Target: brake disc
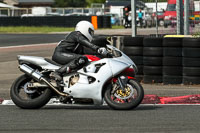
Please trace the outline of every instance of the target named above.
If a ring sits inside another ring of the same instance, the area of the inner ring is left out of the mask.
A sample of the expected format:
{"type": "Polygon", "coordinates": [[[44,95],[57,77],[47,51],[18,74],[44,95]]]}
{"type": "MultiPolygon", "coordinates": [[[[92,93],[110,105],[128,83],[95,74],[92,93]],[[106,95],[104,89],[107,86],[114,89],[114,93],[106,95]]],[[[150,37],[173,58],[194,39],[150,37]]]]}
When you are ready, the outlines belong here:
{"type": "Polygon", "coordinates": [[[27,83],[23,86],[25,93],[30,94],[32,94],[36,92],[37,91],[29,88],[28,89],[29,84],[30,84],[32,83],[27,83]]]}
{"type": "Polygon", "coordinates": [[[132,86],[128,84],[127,85],[125,89],[125,91],[124,93],[122,89],[118,89],[115,93],[114,96],[117,98],[121,99],[125,100],[123,99],[128,99],[133,96],[134,92],[134,90],[132,86]]]}

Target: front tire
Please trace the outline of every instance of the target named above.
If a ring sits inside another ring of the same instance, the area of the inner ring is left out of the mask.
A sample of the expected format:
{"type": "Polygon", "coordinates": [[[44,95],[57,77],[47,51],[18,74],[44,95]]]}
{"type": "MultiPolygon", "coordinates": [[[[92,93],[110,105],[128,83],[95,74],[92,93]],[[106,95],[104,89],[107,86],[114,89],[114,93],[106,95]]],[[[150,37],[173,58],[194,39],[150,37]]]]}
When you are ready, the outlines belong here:
{"type": "Polygon", "coordinates": [[[144,96],[144,92],[143,88],[136,80],[130,79],[127,84],[125,89],[126,91],[127,92],[122,92],[120,87],[118,86],[117,90],[113,95],[113,89],[114,88],[110,87],[106,90],[104,94],[104,98],[106,102],[109,106],[110,108],[118,110],[127,110],[135,108],[142,102],[144,96]]]}
{"type": "Polygon", "coordinates": [[[33,92],[29,94],[25,92],[25,89],[23,88],[27,87],[27,84],[32,81],[35,81],[32,78],[26,75],[23,75],[18,78],[17,78],[11,87],[10,91],[10,95],[13,102],[19,107],[25,109],[35,109],[40,108],[46,104],[48,103],[51,98],[52,94],[52,91],[48,88],[34,88],[33,92]]]}

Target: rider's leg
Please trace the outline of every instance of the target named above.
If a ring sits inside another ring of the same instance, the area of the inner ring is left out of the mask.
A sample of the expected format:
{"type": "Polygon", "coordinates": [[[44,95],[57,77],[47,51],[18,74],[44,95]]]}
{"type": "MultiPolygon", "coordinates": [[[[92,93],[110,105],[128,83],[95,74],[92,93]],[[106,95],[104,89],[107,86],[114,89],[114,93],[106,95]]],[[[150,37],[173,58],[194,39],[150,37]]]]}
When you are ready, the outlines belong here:
{"type": "Polygon", "coordinates": [[[86,63],[87,65],[88,61],[87,57],[86,57],[82,55],[75,55],[77,56],[73,56],[77,58],[75,58],[65,65],[63,65],[60,69],[56,70],[54,73],[53,72],[51,76],[52,76],[58,79],[58,80],[62,80],[62,74],[67,73],[71,73],[69,72],[82,68],[86,63]]]}
{"type": "Polygon", "coordinates": [[[64,73],[68,73],[72,71],[80,68],[84,66],[88,61],[87,57],[83,56],[81,56],[73,60],[67,64],[63,66],[59,69],[56,71],[61,74],[64,73]]]}

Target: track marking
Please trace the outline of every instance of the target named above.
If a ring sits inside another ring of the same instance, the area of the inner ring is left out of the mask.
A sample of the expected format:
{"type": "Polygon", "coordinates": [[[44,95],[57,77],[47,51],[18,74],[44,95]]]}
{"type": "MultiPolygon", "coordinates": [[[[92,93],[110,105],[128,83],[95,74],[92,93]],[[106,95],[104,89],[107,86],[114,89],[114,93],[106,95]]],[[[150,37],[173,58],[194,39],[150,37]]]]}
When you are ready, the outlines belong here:
{"type": "Polygon", "coordinates": [[[47,46],[51,45],[54,46],[55,45],[56,47],[57,43],[45,43],[43,44],[32,44],[28,45],[30,44],[26,45],[12,46],[0,47],[0,50],[9,49],[18,48],[27,47],[32,47],[41,46],[45,46],[49,45],[47,46]]]}

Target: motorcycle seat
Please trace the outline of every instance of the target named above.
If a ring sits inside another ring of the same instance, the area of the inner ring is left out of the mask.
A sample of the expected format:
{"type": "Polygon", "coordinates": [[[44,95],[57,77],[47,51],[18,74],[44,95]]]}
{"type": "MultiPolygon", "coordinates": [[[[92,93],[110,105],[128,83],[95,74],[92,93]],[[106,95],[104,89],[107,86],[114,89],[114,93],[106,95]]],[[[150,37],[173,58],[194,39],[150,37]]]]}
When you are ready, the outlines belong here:
{"type": "Polygon", "coordinates": [[[59,66],[64,66],[60,64],[59,64],[52,60],[47,58],[45,58],[45,62],[46,61],[54,65],[59,66]]]}

